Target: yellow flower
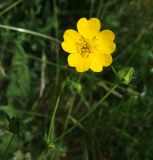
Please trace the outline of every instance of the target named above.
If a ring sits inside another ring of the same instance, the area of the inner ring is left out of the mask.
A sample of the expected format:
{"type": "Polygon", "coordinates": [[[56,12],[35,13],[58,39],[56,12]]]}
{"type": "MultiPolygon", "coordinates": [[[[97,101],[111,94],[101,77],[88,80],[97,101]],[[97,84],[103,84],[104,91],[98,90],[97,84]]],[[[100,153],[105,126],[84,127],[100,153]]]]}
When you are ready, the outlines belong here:
{"type": "Polygon", "coordinates": [[[69,53],[70,53],[68,57],[68,62],[69,66],[74,67],[76,67],[77,72],[84,72],[90,69],[95,72],[100,72],[104,69],[102,68],[108,66],[112,63],[112,58],[111,53],[115,52],[116,46],[114,42],[115,36],[113,32],[109,30],[106,30],[100,31],[101,25],[99,19],[95,18],[92,18],[88,20],[86,18],[82,18],[78,21],[77,26],[77,28],[78,32],[72,29],[70,29],[66,30],[63,37],[64,41],[62,42],[62,46],[63,50],[69,53]]]}

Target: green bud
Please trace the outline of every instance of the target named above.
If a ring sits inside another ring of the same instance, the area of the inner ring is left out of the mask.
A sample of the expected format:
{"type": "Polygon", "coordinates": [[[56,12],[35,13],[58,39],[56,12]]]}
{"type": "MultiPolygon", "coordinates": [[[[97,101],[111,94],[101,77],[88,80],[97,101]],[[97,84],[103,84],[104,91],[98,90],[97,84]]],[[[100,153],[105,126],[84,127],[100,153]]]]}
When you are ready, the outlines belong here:
{"type": "Polygon", "coordinates": [[[131,81],[133,76],[134,70],[132,67],[127,67],[129,68],[124,68],[120,70],[117,74],[118,77],[120,81],[124,84],[128,85],[131,81]]]}
{"type": "Polygon", "coordinates": [[[53,150],[55,150],[55,145],[50,143],[48,147],[48,149],[53,150]]]}
{"type": "Polygon", "coordinates": [[[82,85],[80,83],[72,81],[73,80],[68,80],[67,83],[73,93],[78,93],[79,91],[79,94],[82,90],[82,85]]]}
{"type": "Polygon", "coordinates": [[[75,91],[76,90],[77,92],[81,92],[82,88],[81,84],[79,83],[74,83],[76,82],[72,83],[72,85],[75,91]]]}

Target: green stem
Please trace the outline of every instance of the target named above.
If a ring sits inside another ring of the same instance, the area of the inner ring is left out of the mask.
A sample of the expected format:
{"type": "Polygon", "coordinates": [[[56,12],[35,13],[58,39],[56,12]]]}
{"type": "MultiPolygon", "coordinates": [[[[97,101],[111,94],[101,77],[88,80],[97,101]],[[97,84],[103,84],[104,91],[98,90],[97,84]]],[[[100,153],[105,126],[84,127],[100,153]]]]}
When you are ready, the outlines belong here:
{"type": "Polygon", "coordinates": [[[67,128],[69,120],[72,110],[73,106],[71,105],[68,110],[67,116],[65,121],[64,126],[61,137],[61,143],[64,137],[64,134],[67,128]]]}
{"type": "MultiPolygon", "coordinates": [[[[54,67],[58,67],[62,69],[66,69],[67,67],[67,65],[59,65],[57,66],[57,64],[48,60],[47,60],[44,62],[48,65],[54,66],[54,67]]],[[[27,57],[30,59],[36,60],[40,62],[42,62],[42,59],[37,57],[30,54],[27,54],[27,57]]]]}
{"type": "Polygon", "coordinates": [[[14,132],[13,135],[12,135],[10,140],[3,154],[3,155],[7,156],[8,151],[11,144],[15,136],[14,132]]]}
{"type": "Polygon", "coordinates": [[[1,12],[0,11],[0,16],[1,16],[7,12],[11,9],[13,8],[23,1],[24,0],[19,0],[17,1],[5,9],[1,12]]]}
{"type": "Polygon", "coordinates": [[[75,124],[69,129],[64,133],[63,132],[62,136],[60,136],[54,141],[57,141],[64,136],[70,132],[79,124],[84,120],[90,115],[91,115],[91,113],[95,111],[100,105],[102,103],[103,103],[106,98],[118,87],[118,84],[115,84],[106,94],[93,108],[78,121],[79,122],[75,124]]]}
{"type": "MultiPolygon", "coordinates": [[[[57,4],[57,0],[53,0],[54,12],[54,16],[56,24],[55,27],[55,37],[58,38],[58,25],[59,27],[58,18],[58,11],[57,4]]],[[[59,80],[60,73],[59,62],[59,46],[56,46],[56,62],[57,66],[56,71],[56,85],[58,88],[59,80]]]]}
{"type": "Polygon", "coordinates": [[[95,0],[91,0],[91,2],[89,3],[91,3],[89,15],[89,18],[92,17],[94,8],[95,0]]]}
{"type": "Polygon", "coordinates": [[[57,99],[55,107],[53,113],[50,123],[50,126],[48,136],[47,138],[47,142],[49,145],[51,140],[52,142],[52,138],[54,130],[54,125],[55,117],[59,103],[60,98],[60,94],[57,99]]]}

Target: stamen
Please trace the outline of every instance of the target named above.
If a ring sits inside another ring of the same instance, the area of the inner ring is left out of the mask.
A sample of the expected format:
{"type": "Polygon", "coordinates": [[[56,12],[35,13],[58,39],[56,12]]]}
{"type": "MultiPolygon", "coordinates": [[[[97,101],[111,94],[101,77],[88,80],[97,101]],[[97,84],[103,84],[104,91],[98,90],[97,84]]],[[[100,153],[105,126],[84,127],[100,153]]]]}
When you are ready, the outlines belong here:
{"type": "Polygon", "coordinates": [[[81,53],[79,54],[83,57],[87,57],[85,58],[89,57],[90,51],[89,45],[88,44],[84,38],[82,38],[84,37],[80,38],[78,42],[76,42],[76,45],[77,53],[81,53]]]}

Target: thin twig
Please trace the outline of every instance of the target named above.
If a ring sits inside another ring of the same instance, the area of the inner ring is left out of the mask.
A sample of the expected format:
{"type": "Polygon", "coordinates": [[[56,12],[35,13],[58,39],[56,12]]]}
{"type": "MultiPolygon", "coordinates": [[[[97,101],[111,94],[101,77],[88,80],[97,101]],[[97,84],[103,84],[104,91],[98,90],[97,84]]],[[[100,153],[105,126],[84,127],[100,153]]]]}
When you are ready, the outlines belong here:
{"type": "Polygon", "coordinates": [[[11,30],[24,33],[37,36],[39,37],[53,41],[57,43],[61,43],[61,41],[53,37],[48,36],[44,34],[30,30],[25,29],[11,26],[7,25],[0,24],[0,28],[11,30]]]}
{"type": "Polygon", "coordinates": [[[45,77],[46,63],[46,56],[44,52],[42,54],[42,60],[41,73],[41,78],[40,91],[39,97],[41,98],[43,95],[45,88],[45,77]]]}

